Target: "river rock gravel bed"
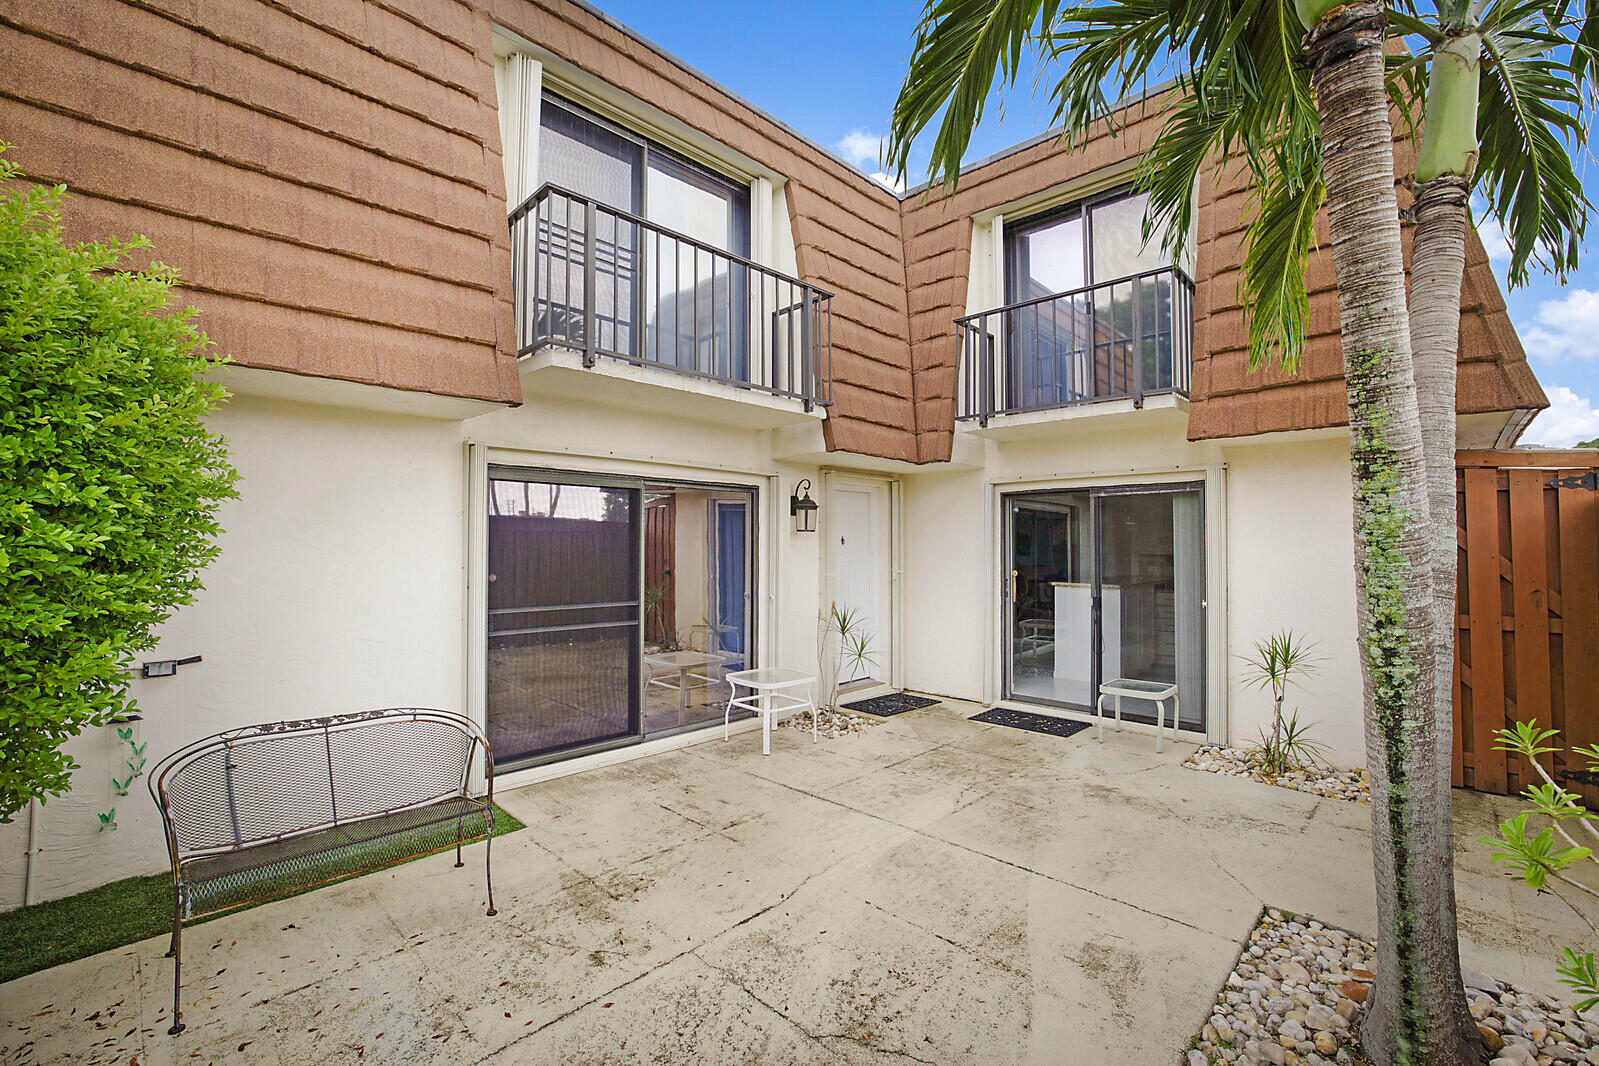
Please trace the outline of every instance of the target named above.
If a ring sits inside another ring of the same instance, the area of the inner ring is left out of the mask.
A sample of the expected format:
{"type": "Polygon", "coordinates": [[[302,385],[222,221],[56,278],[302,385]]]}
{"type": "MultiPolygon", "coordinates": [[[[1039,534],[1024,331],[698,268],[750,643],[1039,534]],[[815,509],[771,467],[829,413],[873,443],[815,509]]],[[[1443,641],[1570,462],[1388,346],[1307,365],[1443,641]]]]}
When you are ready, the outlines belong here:
{"type": "MultiPolygon", "coordinates": [[[[1367,1066],[1357,1036],[1376,967],[1375,946],[1351,933],[1275,910],[1267,910],[1252,933],[1201,1029],[1182,1059],[1182,1066],[1212,1066],[1224,1063],[1246,1066],[1367,1066]]],[[[1599,1066],[1599,1023],[1545,998],[1466,970],[1468,1003],[1492,1066],[1549,1066],[1559,1063],[1599,1066]]]]}
{"type": "MultiPolygon", "coordinates": [[[[822,709],[819,713],[817,728],[819,735],[831,738],[861,733],[878,724],[880,720],[861,715],[822,709]]],[[[780,728],[786,728],[811,731],[811,713],[807,709],[777,723],[780,728]]]]}
{"type": "Polygon", "coordinates": [[[1358,802],[1370,802],[1370,786],[1365,769],[1344,769],[1328,766],[1314,766],[1278,776],[1271,775],[1262,770],[1258,752],[1254,749],[1241,749],[1203,744],[1183,764],[1189,768],[1231,776],[1247,777],[1263,783],[1326,797],[1358,802]]]}

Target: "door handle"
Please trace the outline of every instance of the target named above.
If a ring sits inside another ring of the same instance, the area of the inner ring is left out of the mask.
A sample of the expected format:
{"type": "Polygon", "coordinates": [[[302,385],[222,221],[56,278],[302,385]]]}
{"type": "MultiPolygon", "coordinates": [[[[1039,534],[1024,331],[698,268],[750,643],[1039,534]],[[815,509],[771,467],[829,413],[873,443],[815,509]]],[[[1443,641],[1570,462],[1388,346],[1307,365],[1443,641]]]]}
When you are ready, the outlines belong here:
{"type": "Polygon", "coordinates": [[[1011,572],[1011,596],[1013,603],[1018,602],[1017,586],[1019,571],[1014,568],[1011,572]]]}

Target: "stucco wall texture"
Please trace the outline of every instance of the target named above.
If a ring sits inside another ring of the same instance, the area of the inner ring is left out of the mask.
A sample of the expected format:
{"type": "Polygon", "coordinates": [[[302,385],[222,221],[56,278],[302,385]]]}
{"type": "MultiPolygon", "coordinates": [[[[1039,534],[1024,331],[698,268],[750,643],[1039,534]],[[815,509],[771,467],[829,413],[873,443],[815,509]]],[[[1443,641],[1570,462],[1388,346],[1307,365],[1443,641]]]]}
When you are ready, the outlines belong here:
{"type": "MultiPolygon", "coordinates": [[[[149,257],[175,266],[217,349],[244,366],[511,404],[523,400],[516,365],[506,205],[492,56],[492,28],[507,28],[785,176],[799,275],[833,293],[834,403],[825,427],[828,448],[920,463],[947,460],[954,441],[955,316],[964,313],[972,214],[1136,156],[1160,126],[1152,103],[1138,105],[1117,136],[1098,135],[1071,153],[1048,138],[966,171],[955,194],[898,196],[588,7],[565,0],[97,0],[72,5],[0,0],[0,136],[29,180],[66,184],[74,194],[65,222],[72,238],[150,237],[149,257]]],[[[1296,375],[1249,372],[1237,279],[1247,198],[1241,176],[1218,169],[1200,187],[1191,439],[1343,425],[1345,420],[1331,260],[1314,258],[1308,356],[1296,375]]],[[[1547,405],[1511,327],[1481,244],[1471,235],[1462,305],[1460,411],[1506,411],[1547,405]]]]}

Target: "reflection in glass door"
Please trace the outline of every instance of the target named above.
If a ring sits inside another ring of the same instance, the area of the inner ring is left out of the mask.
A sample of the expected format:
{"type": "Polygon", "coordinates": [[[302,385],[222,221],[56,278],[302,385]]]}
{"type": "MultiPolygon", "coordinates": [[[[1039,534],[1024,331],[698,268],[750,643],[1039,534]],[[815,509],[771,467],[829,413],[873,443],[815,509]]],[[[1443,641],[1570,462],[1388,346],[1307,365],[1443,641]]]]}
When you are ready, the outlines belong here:
{"type": "Polygon", "coordinates": [[[488,622],[486,720],[488,737],[501,766],[638,733],[641,612],[638,557],[640,494],[637,489],[515,479],[490,472],[488,526],[488,622]]]}
{"type": "Polygon", "coordinates": [[[1008,540],[1011,548],[1007,593],[1010,641],[1010,695],[1070,706],[1087,707],[1091,702],[1093,677],[1091,497],[1086,491],[1010,496],[1008,540]]]}
{"type": "MultiPolygon", "coordinates": [[[[1129,678],[1178,684],[1183,728],[1204,729],[1204,588],[1202,495],[1199,485],[1107,488],[1020,494],[1007,496],[1007,612],[1006,696],[1081,711],[1091,711],[1098,686],[1108,679],[1129,678]]],[[[1124,699],[1124,718],[1154,721],[1154,707],[1148,701],[1124,699]]]]}

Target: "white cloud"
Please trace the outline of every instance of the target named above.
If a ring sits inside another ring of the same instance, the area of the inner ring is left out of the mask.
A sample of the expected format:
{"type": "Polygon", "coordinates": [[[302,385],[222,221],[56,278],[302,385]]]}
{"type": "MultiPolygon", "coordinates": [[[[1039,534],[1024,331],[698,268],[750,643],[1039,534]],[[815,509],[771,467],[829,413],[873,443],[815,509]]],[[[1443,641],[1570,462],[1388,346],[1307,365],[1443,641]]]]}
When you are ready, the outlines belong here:
{"type": "Polygon", "coordinates": [[[1593,358],[1599,355],[1599,292],[1579,288],[1567,290],[1565,296],[1541,302],[1530,327],[1519,330],[1525,348],[1530,355],[1547,361],[1566,357],[1593,358]]]}
{"type": "Polygon", "coordinates": [[[1501,267],[1508,265],[1511,257],[1511,249],[1506,236],[1498,220],[1485,213],[1480,213],[1476,228],[1491,264],[1501,267]]]}
{"type": "Polygon", "coordinates": [[[880,169],[875,169],[882,165],[883,138],[862,127],[855,127],[833,144],[834,151],[860,170],[866,172],[869,178],[898,195],[902,195],[906,187],[905,182],[897,179],[880,169]]]}
{"type": "Polygon", "coordinates": [[[892,177],[885,172],[879,171],[867,175],[873,180],[898,195],[903,195],[906,189],[905,180],[892,177]]]}
{"type": "Polygon", "coordinates": [[[852,129],[834,144],[834,149],[844,158],[857,167],[863,169],[881,164],[882,138],[861,127],[857,127],[852,129]]]}
{"type": "Polygon", "coordinates": [[[1546,390],[1552,406],[1537,415],[1524,434],[1521,443],[1560,448],[1568,448],[1582,441],[1599,438],[1599,412],[1594,409],[1590,400],[1563,386],[1549,386],[1546,390]]]}

